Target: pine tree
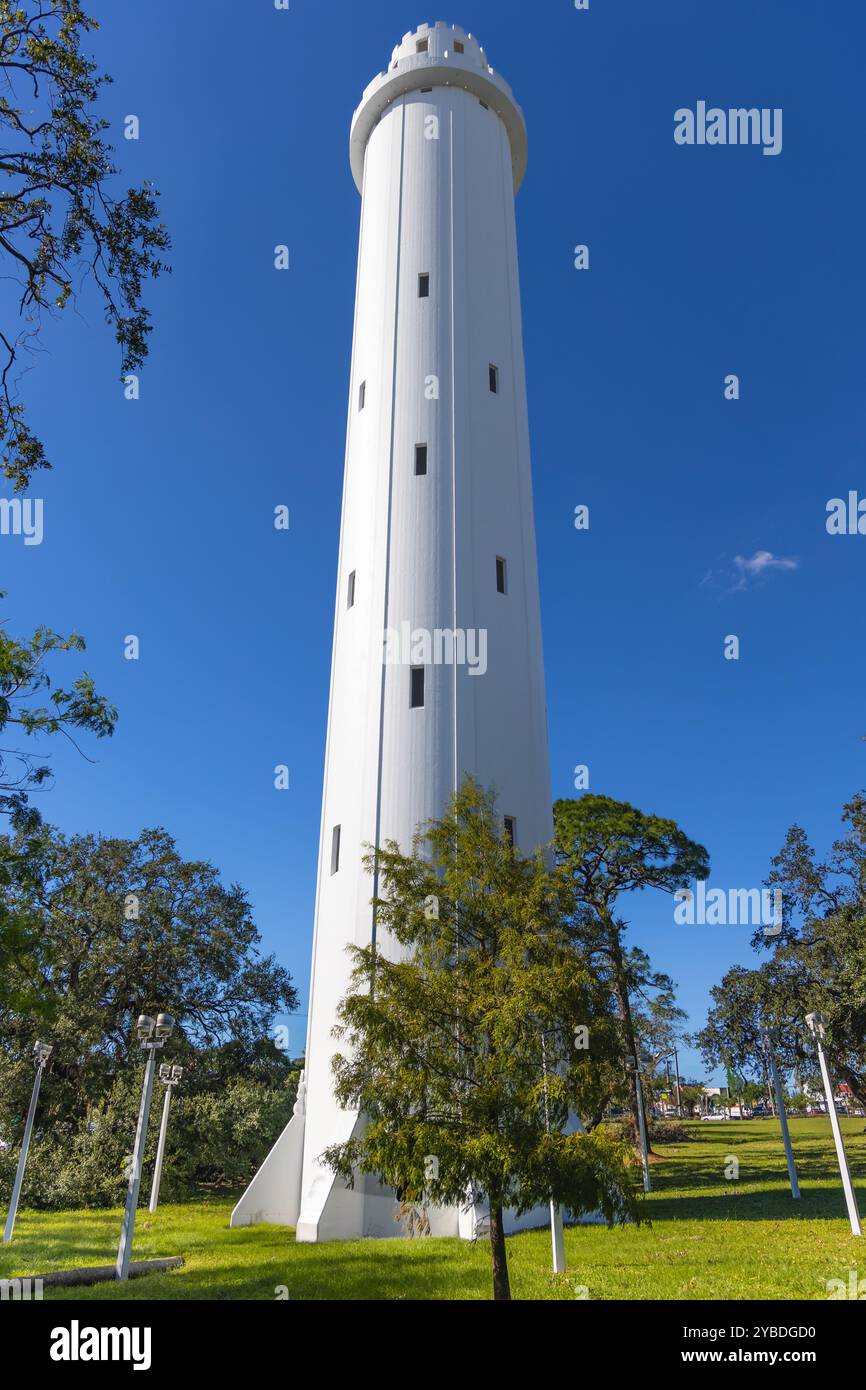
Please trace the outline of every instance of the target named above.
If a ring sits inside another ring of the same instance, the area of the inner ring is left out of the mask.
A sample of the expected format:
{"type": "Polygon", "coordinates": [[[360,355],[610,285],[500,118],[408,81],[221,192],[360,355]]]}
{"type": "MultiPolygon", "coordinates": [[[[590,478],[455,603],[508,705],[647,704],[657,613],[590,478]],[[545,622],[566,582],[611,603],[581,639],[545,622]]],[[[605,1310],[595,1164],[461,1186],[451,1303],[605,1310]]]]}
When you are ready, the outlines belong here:
{"type": "Polygon", "coordinates": [[[467,779],[442,818],[419,831],[409,854],[390,841],[365,860],[379,888],[374,902],[378,945],[353,948],[353,985],[340,1007],[335,1034],[345,1046],[333,1061],[338,1100],[365,1115],[363,1133],[326,1151],[325,1160],[349,1184],[359,1172],[374,1173],[405,1200],[464,1206],[484,1198],[489,1203],[494,1299],[510,1298],[503,1211],[512,1207],[522,1214],[552,1199],[575,1214],[600,1210],[611,1224],[638,1215],[637,1201],[624,1147],[603,1132],[565,1133],[569,1117],[595,1105],[617,1034],[608,992],[595,981],[571,941],[565,920],[562,884],[541,853],[528,859],[515,851],[496,813],[494,798],[467,779]]]}

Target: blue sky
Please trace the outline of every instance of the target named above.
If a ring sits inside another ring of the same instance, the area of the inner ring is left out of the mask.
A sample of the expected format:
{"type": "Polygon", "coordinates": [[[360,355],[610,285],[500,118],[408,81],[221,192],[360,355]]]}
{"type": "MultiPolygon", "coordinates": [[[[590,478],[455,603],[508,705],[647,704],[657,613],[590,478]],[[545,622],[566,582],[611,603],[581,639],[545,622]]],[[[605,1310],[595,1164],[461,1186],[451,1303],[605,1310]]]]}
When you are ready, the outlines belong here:
{"type": "MultiPolygon", "coordinates": [[[[87,667],[122,713],[115,739],[94,748],[95,765],[58,750],[56,786],[41,799],[45,815],[63,828],[134,836],[146,825],[165,824],[187,856],[208,858],[249,891],[264,938],[307,991],[329,668],[359,204],[347,161],[349,120],[362,91],[407,29],[440,17],[474,31],[526,110],[531,154],[518,217],[554,791],[569,796],[576,763],[590,766],[591,788],[672,817],[711,850],[714,886],[756,887],[795,818],[824,846],[836,831],[841,803],[866,781],[863,602],[866,538],[826,535],[826,500],[866,486],[864,463],[863,13],[835,2],[592,0],[587,13],[567,1],[468,0],[440,15],[399,1],[295,0],[286,14],[267,0],[152,0],[144,7],[90,2],[103,27],[91,46],[115,80],[104,101],[126,177],[156,181],[173,239],[173,273],[149,291],[156,327],[138,402],[126,402],[96,296],[83,285],[76,309],[45,328],[42,353],[22,386],[56,468],[30,492],[45,499],[45,539],[39,547],[1,538],[7,623],[18,634],[41,622],[87,636],[87,667]],[[783,108],[784,150],[773,159],[754,148],[675,145],[674,110],[697,104],[783,108]],[[763,551],[792,564],[751,573],[743,563],[763,551]],[[291,271],[273,270],[274,244],[290,246],[291,271]],[[274,764],[290,765],[291,790],[273,790],[274,764]],[[574,531],[574,506],[590,505],[590,532],[574,531]],[[273,508],[290,506],[291,531],[273,530],[273,508]],[[123,660],[123,637],[140,636],[141,660],[123,660]],[[590,271],[573,269],[575,244],[590,245],[590,271]],[[141,139],[123,140],[125,115],[140,116],[141,139]],[[727,373],[741,377],[740,401],[723,399],[727,373]],[[739,635],[741,660],[723,660],[723,639],[739,635]]],[[[733,961],[752,962],[748,927],[675,927],[670,901],[645,897],[629,905],[635,938],[679,982],[681,1000],[699,1025],[710,988],[733,961]]],[[[291,1050],[302,1049],[304,1019],[291,1022],[291,1050]]]]}

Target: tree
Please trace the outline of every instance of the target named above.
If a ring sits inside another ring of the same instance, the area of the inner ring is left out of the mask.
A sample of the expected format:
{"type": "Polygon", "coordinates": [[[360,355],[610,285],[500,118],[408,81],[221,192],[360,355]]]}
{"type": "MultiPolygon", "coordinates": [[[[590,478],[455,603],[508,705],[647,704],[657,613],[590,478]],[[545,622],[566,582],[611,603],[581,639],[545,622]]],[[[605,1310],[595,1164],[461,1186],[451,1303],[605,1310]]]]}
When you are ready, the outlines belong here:
{"type": "Polygon", "coordinates": [[[510,1298],[503,1211],[510,1206],[523,1213],[552,1198],[575,1213],[600,1209],[611,1224],[637,1212],[633,1181],[624,1163],[624,1148],[604,1133],[564,1133],[568,1115],[595,1104],[601,1082],[598,1063],[616,1045],[609,1000],[574,947],[563,919],[561,885],[541,856],[525,859],[513,848],[496,813],[493,798],[469,779],[453,798],[444,817],[418,832],[410,854],[391,841],[366,857],[367,868],[378,873],[379,893],[374,903],[380,947],[350,948],[354,964],[352,987],[339,1007],[336,1034],[345,1047],[333,1060],[336,1094],[342,1106],[365,1114],[362,1134],[325,1152],[326,1162],[350,1185],[358,1171],[375,1174],[405,1200],[456,1206],[484,1198],[489,1202],[494,1299],[510,1298]]]}
{"type": "MultiPolygon", "coordinates": [[[[197,1064],[207,1064],[211,1053],[203,1051],[185,1059],[183,1080],[174,1095],[162,1173],[161,1196],[166,1201],[187,1199],[202,1190],[244,1188],[261,1165],[276,1138],[290,1119],[297,1090],[298,1070],[285,1068],[269,1080],[240,1071],[231,1073],[219,1087],[202,1088],[198,1083],[197,1064]]],[[[33,1209],[95,1208],[121,1205],[127,1185],[126,1172],[140,1103],[142,1075],[140,1065],[116,1074],[105,1096],[93,1103],[75,1124],[58,1129],[56,1114],[40,1105],[38,1128],[28,1164],[25,1191],[27,1206],[33,1209]]],[[[158,1140],[161,1088],[157,1083],[144,1157],[143,1200],[146,1194],[158,1140]]],[[[13,1145],[0,1152],[0,1193],[10,1191],[18,1153],[13,1145]]],[[[6,1133],[20,1135],[24,1117],[19,1111],[15,1129],[6,1133]]]]}
{"type": "Polygon", "coordinates": [[[696,1081],[685,1081],[680,1088],[682,1104],[685,1116],[692,1116],[696,1109],[700,1108],[704,1098],[704,1084],[696,1081]]]}
{"type": "Polygon", "coordinates": [[[5,355],[0,383],[0,427],[5,475],[19,491],[27,487],[35,470],[50,467],[43,444],[30,425],[15,388],[24,368],[21,360],[39,334],[42,312],[61,310],[74,301],[74,287],[83,270],[90,273],[101,295],[106,319],[121,350],[121,375],[138,370],[147,356],[151,319],[142,299],[144,282],[166,269],[159,256],[171,243],[158,218],[157,192],[149,182],[115,197],[113,152],[102,136],[109,123],[94,112],[101,90],[110,80],[82,50],[82,43],[98,26],[77,0],[0,0],[0,70],[4,80],[0,108],[0,166],[4,183],[0,199],[0,253],[6,277],[19,283],[18,308],[23,328],[0,331],[0,344],[5,355]]]}
{"type": "Polygon", "coordinates": [[[776,1054],[783,1070],[799,1064],[802,1070],[813,1071],[814,1063],[809,1054],[808,1034],[795,1002],[787,996],[791,981],[785,982],[786,971],[777,959],[756,970],[734,965],[710,992],[713,1003],[705,1025],[691,1040],[701,1051],[708,1068],[715,1069],[721,1066],[739,1071],[744,1077],[759,1078],[765,1074],[766,1064],[762,1034],[765,1028],[772,1027],[777,1037],[776,1054]]]}
{"type": "Polygon", "coordinates": [[[710,1065],[729,1056],[734,1064],[754,1076],[764,1075],[762,1028],[773,1029],[776,1054],[783,1071],[795,1070],[803,1080],[817,1079],[814,1045],[804,1021],[807,1012],[822,1011],[828,1027],[825,1045],[836,1079],[846,1083],[861,1106],[866,1104],[866,794],[859,792],[843,809],[844,834],[834,843],[826,860],[818,861],[803,829],[796,824],[789,830],[782,850],[773,859],[767,885],[782,892],[783,920],[781,933],[772,937],[759,930],[752,940],[757,950],[774,952],[757,970],[735,966],[711,992],[713,1007],[696,1040],[710,1065]]]}
{"type": "MultiPolygon", "coordinates": [[[[687,886],[692,879],[705,879],[710,871],[707,850],[687,837],[674,821],[644,813],[627,803],[588,793],[578,800],[558,801],[554,807],[556,859],[570,885],[571,902],[570,911],[574,939],[582,945],[595,969],[601,971],[615,997],[619,1020],[621,1056],[638,1054],[638,1031],[634,1020],[633,993],[652,980],[644,953],[630,957],[623,938],[628,924],[617,912],[620,896],[653,887],[669,894],[687,886]]],[[[628,1083],[635,1144],[639,1143],[639,1115],[636,1082],[633,1074],[628,1083]]],[[[662,990],[671,986],[666,977],[658,977],[662,990]]]]}
{"type": "Polygon", "coordinates": [[[632,1015],[638,1055],[641,1060],[644,1101],[654,1103],[657,1095],[667,1084],[669,1064],[680,1036],[678,1031],[688,1016],[676,1003],[675,985],[669,975],[654,970],[646,953],[639,948],[633,947],[628,951],[626,959],[632,1005],[632,1015]]]}
{"type": "Polygon", "coordinates": [[[29,881],[31,885],[29,852],[11,853],[7,841],[0,840],[0,1010],[4,1007],[40,1017],[40,996],[35,969],[30,968],[44,948],[40,933],[39,914],[17,907],[13,910],[9,904],[13,884],[19,889],[29,881]]]}
{"type": "MultiPolygon", "coordinates": [[[[70,689],[53,688],[46,662],[54,654],[85,651],[85,641],[76,633],[65,638],[45,627],[38,628],[30,638],[20,641],[0,627],[0,734],[16,731],[37,743],[46,736],[60,735],[77,747],[73,734],[84,730],[99,739],[113,735],[118,713],[105,697],[97,695],[92,678],[85,671],[75,679],[70,689]]],[[[51,769],[28,748],[10,750],[4,747],[0,752],[0,813],[8,815],[18,827],[34,829],[39,820],[30,811],[29,793],[50,781],[51,769]]]]}
{"type": "Polygon", "coordinates": [[[30,800],[32,793],[47,787],[52,771],[40,751],[44,739],[59,735],[77,747],[76,736],[85,731],[99,739],[112,736],[117,718],[116,710],[96,692],[92,678],[85,672],[77,677],[70,688],[53,687],[46,665],[56,654],[84,651],[85,643],[76,633],[65,638],[43,626],[22,642],[0,626],[0,734],[32,740],[39,754],[30,747],[0,748],[0,810],[19,834],[14,849],[7,840],[0,840],[0,1008],[5,1003],[26,1012],[39,1012],[39,998],[32,988],[35,972],[16,968],[45,950],[39,918],[23,906],[35,885],[30,865],[38,853],[40,817],[30,800]]]}
{"type": "Polygon", "coordinates": [[[801,1115],[805,1115],[807,1111],[809,1103],[809,1098],[799,1092],[790,1093],[785,1091],[783,1096],[786,1112],[801,1115]]]}
{"type": "Polygon", "coordinates": [[[750,1109],[769,1106],[770,1094],[766,1081],[745,1081],[741,1079],[742,1083],[737,1092],[736,1099],[744,1106],[750,1109]]]}
{"type": "Polygon", "coordinates": [[[670,1057],[680,1037],[679,1029],[689,1015],[676,1004],[676,987],[670,976],[652,968],[648,955],[641,948],[633,947],[626,954],[627,967],[633,982],[633,1012],[636,1032],[642,1053],[655,1063],[670,1057]]]}
{"type": "MultiPolygon", "coordinates": [[[[184,1094],[221,1094],[233,1080],[246,1077],[269,1092],[287,1086],[291,1065],[269,1038],[275,1015],[295,1008],[297,995],[288,973],[271,958],[258,955],[259,935],[241,887],[223,885],[213,865],[182,859],[165,830],[146,830],[136,841],[87,835],[66,836],[43,826],[26,880],[0,887],[0,900],[15,917],[38,924],[35,947],[12,963],[9,995],[0,1005],[0,1135],[17,1132],[33,1072],[28,1061],[34,1033],[34,1014],[15,1003],[21,994],[38,996],[40,1027],[47,1020],[55,1050],[44,1081],[41,1111],[58,1166],[67,1163],[76,1145],[87,1147],[90,1125],[118,1084],[124,1094],[141,1058],[133,1027],[139,1014],[166,1010],[178,1019],[170,1058],[185,1065],[184,1094]]],[[[20,853],[20,838],[6,845],[12,856],[20,853]]]]}

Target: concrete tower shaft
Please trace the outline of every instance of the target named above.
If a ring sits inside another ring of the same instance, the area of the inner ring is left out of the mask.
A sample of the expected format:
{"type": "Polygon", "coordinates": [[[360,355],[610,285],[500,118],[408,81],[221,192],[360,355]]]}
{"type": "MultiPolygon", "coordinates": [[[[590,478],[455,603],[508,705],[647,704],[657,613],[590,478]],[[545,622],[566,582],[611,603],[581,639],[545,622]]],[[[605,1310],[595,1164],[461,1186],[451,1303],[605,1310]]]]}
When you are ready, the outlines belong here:
{"type": "MultiPolygon", "coordinates": [[[[439,24],[418,29],[395,48],[391,66],[368,87],[352,123],[351,162],[362,205],[306,1063],[306,1094],[297,1114],[236,1211],[236,1220],[287,1219],[305,1240],[397,1233],[394,1196],[368,1181],[344,1190],[319,1159],[326,1146],[348,1139],[361,1118],[339,1110],[332,1091],[333,1024],[352,971],[346,948],[374,940],[373,882],[362,866],[362,847],[392,839],[408,850],[417,827],[440,815],[467,773],[495,792],[521,851],[549,841],[552,831],[546,719],[513,191],[526,168],[526,127],[507,84],[491,70],[479,44],[462,30],[439,24]]],[[[433,1229],[458,1234],[458,1212],[437,1212],[433,1229]]],[[[379,932],[377,947],[390,954],[398,948],[379,932]]]]}

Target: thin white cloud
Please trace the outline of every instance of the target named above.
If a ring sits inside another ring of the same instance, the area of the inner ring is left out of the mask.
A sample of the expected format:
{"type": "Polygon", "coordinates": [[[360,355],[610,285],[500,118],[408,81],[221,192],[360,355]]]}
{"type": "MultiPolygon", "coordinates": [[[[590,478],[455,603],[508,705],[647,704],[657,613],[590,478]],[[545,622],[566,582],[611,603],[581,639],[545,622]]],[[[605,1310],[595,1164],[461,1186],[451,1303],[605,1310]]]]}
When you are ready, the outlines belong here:
{"type": "Polygon", "coordinates": [[[735,555],[732,568],[726,572],[709,570],[701,582],[701,586],[718,584],[733,592],[745,591],[754,583],[764,579],[774,572],[792,572],[798,570],[800,561],[792,557],[778,556],[767,550],[757,550],[750,556],[735,555]]]}
{"type": "Polygon", "coordinates": [[[792,558],[778,557],[765,550],[755,551],[753,557],[736,556],[734,562],[744,578],[753,578],[759,576],[768,571],[776,569],[787,571],[797,570],[799,564],[798,560],[792,558]]]}

